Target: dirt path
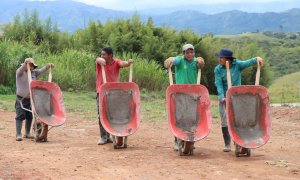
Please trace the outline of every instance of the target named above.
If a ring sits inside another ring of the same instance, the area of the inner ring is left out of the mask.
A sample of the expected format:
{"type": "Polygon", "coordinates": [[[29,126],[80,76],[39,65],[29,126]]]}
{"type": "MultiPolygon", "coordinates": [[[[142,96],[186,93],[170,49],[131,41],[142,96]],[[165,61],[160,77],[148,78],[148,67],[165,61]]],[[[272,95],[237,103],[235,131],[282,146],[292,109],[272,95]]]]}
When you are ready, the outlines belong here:
{"type": "Polygon", "coordinates": [[[129,148],[121,150],[114,150],[111,143],[100,147],[96,144],[98,137],[98,126],[96,121],[81,119],[75,115],[69,114],[66,124],[61,127],[52,129],[49,134],[49,143],[36,143],[30,140],[24,140],[20,142],[15,142],[15,125],[13,112],[0,112],[0,179],[114,179],[140,179],[144,180],[151,179],[245,179],[300,179],[300,109],[277,107],[272,109],[272,115],[273,127],[270,141],[263,147],[253,150],[251,158],[245,157],[235,158],[233,151],[226,153],[222,153],[222,140],[220,126],[217,119],[213,120],[213,130],[207,138],[196,143],[195,156],[187,157],[179,157],[172,149],[173,138],[165,122],[150,122],[143,119],[140,128],[137,133],[129,137],[129,148]]]}

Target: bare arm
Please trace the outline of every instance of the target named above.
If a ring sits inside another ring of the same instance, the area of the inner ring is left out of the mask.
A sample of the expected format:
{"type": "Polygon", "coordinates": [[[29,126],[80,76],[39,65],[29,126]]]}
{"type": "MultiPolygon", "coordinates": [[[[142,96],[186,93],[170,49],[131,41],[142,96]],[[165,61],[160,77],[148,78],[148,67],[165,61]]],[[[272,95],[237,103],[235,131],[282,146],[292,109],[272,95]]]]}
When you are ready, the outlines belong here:
{"type": "Polygon", "coordinates": [[[51,66],[52,70],[54,68],[54,64],[50,63],[41,68],[37,70],[36,69],[37,75],[38,76],[44,73],[48,70],[49,70],[51,66]]]}
{"type": "Polygon", "coordinates": [[[131,66],[129,65],[133,64],[133,60],[131,59],[130,59],[127,61],[121,61],[119,64],[121,68],[131,66]]]}

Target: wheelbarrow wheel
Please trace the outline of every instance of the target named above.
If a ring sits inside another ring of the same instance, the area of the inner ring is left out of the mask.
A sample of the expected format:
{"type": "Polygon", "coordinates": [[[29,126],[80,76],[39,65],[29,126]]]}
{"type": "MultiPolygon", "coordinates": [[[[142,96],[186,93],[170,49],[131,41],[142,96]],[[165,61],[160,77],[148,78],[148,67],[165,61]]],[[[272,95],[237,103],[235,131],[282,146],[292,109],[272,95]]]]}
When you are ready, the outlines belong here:
{"type": "Polygon", "coordinates": [[[184,141],[183,148],[183,152],[184,154],[188,154],[192,155],[193,153],[194,146],[194,142],[184,141]]]}
{"type": "Polygon", "coordinates": [[[119,146],[123,146],[123,137],[116,136],[116,145],[119,146]]]}

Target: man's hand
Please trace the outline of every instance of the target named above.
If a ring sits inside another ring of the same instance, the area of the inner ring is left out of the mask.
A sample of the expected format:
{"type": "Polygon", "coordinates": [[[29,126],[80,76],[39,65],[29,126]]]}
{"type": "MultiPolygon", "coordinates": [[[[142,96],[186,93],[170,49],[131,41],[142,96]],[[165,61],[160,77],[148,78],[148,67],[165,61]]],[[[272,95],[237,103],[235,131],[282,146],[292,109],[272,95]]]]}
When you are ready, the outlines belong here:
{"type": "Polygon", "coordinates": [[[172,65],[175,59],[174,57],[170,57],[164,61],[164,64],[165,68],[170,68],[172,65]]]}
{"type": "Polygon", "coordinates": [[[226,100],[227,99],[224,98],[220,99],[220,103],[223,104],[227,103],[226,102],[226,100]]]}
{"type": "Polygon", "coordinates": [[[26,58],[24,62],[25,64],[29,64],[27,63],[32,64],[34,63],[34,62],[33,58],[26,58]]]}
{"type": "Polygon", "coordinates": [[[196,60],[197,63],[199,68],[203,68],[205,63],[203,58],[201,57],[197,57],[196,60]]]}
{"type": "Polygon", "coordinates": [[[134,63],[134,60],[132,59],[130,59],[127,61],[129,65],[134,63]]]}
{"type": "Polygon", "coordinates": [[[48,65],[47,63],[47,69],[49,69],[51,67],[52,70],[54,68],[54,64],[53,63],[49,63],[48,65]]]}
{"type": "Polygon", "coordinates": [[[260,57],[256,57],[257,61],[260,65],[261,66],[263,66],[264,60],[260,57]]]}
{"type": "Polygon", "coordinates": [[[104,58],[98,57],[97,56],[96,63],[102,65],[106,65],[106,62],[104,58]]]}

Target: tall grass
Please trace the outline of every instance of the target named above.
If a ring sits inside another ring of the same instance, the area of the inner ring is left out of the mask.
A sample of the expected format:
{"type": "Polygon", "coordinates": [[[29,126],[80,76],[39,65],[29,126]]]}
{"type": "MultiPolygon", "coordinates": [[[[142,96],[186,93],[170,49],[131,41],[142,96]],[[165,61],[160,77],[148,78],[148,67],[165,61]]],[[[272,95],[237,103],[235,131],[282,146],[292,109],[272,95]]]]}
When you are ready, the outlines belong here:
{"type": "MultiPolygon", "coordinates": [[[[96,55],[87,51],[68,49],[64,50],[60,53],[53,54],[49,53],[41,53],[39,47],[29,45],[25,47],[26,46],[6,41],[0,41],[0,64],[1,68],[0,75],[0,94],[9,94],[14,92],[15,86],[15,73],[20,64],[28,57],[33,57],[40,68],[49,63],[53,63],[55,67],[52,72],[53,76],[52,81],[57,83],[63,90],[71,91],[80,90],[95,90],[96,77],[95,76],[95,61],[96,55]]],[[[133,72],[133,81],[137,83],[141,89],[150,90],[161,90],[166,88],[167,84],[167,74],[165,70],[153,60],[144,59],[133,53],[123,53],[115,56],[123,60],[134,59],[133,72]]],[[[129,68],[123,68],[121,71],[121,81],[128,81],[129,68]]],[[[46,80],[47,78],[47,73],[40,78],[46,80]]]]}
{"type": "MultiPolygon", "coordinates": [[[[119,56],[123,60],[133,59],[134,60],[133,69],[133,82],[137,83],[141,89],[142,88],[149,90],[162,90],[166,89],[168,81],[167,77],[167,73],[166,70],[164,70],[162,66],[158,65],[154,60],[147,60],[149,59],[140,58],[137,54],[133,53],[124,53],[119,56]]],[[[121,70],[120,79],[125,82],[129,80],[128,78],[129,76],[129,68],[125,68],[121,70]]]]}

